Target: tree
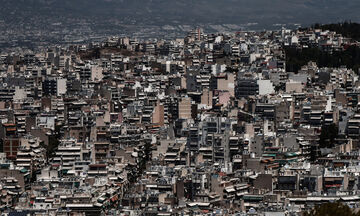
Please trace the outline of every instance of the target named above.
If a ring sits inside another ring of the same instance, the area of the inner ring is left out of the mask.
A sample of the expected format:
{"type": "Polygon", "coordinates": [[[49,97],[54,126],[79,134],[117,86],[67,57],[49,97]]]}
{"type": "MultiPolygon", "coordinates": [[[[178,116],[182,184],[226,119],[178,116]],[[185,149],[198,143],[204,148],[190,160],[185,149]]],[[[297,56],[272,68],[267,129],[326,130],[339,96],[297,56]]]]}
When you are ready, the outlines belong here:
{"type": "Polygon", "coordinates": [[[335,138],[337,138],[338,134],[338,127],[334,124],[330,124],[332,125],[326,125],[322,126],[321,131],[320,138],[319,142],[320,148],[331,148],[335,146],[335,138]]]}
{"type": "Polygon", "coordinates": [[[238,69],[235,69],[229,66],[227,66],[225,72],[230,72],[231,73],[238,72],[238,69]]]}
{"type": "Polygon", "coordinates": [[[349,69],[353,69],[356,72],[358,72],[360,65],[359,66],[360,58],[360,47],[354,45],[346,47],[341,51],[333,51],[332,53],[322,50],[317,47],[313,47],[300,49],[293,47],[283,47],[286,54],[286,70],[292,72],[298,72],[302,66],[306,65],[310,61],[316,62],[319,67],[336,67],[345,66],[349,69]]]}
{"type": "Polygon", "coordinates": [[[360,213],[355,213],[350,207],[339,202],[335,202],[337,203],[327,203],[317,206],[313,209],[309,211],[304,213],[304,216],[340,216],[338,215],[345,216],[360,216],[360,213]]]}
{"type": "Polygon", "coordinates": [[[61,135],[61,125],[57,125],[56,124],[55,129],[53,134],[49,136],[48,146],[46,146],[46,156],[47,160],[48,160],[53,157],[54,157],[56,151],[60,143],[61,135]]]}

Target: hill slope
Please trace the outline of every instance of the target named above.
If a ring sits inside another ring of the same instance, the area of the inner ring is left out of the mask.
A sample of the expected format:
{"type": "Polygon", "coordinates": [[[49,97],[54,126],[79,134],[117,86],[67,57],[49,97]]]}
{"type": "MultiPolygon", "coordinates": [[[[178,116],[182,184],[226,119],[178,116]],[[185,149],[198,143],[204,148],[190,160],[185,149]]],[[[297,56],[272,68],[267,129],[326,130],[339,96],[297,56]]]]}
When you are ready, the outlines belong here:
{"type": "Polygon", "coordinates": [[[309,24],[317,22],[325,23],[346,20],[360,21],[357,12],[360,8],[360,1],[336,0],[257,0],[250,1],[248,0],[0,0],[0,16],[6,20],[16,17],[22,19],[27,19],[33,17],[61,16],[64,17],[88,17],[119,18],[130,17],[138,21],[149,21],[154,18],[161,19],[167,22],[178,21],[182,23],[206,22],[219,23],[239,23],[256,22],[265,24],[278,23],[286,23],[293,22],[305,24],[309,24]]]}

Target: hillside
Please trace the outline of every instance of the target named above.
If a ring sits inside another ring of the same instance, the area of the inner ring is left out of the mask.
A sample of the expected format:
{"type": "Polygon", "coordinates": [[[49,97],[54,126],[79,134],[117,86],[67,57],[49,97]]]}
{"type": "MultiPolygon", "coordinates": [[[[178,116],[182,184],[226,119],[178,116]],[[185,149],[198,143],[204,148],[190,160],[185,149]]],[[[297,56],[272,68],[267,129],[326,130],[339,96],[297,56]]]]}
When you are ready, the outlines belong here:
{"type": "Polygon", "coordinates": [[[257,22],[266,25],[276,23],[288,23],[293,22],[305,24],[309,24],[317,22],[323,23],[336,22],[343,20],[354,20],[359,19],[357,12],[360,7],[360,1],[336,0],[274,0],[270,1],[266,0],[255,0],[253,1],[243,0],[141,0],[0,0],[0,17],[6,20],[14,19],[15,18],[24,20],[35,17],[52,17],[56,16],[67,17],[93,17],[95,21],[99,17],[105,19],[130,17],[140,22],[144,22],[154,20],[162,20],[169,23],[176,21],[183,23],[205,22],[222,23],[240,23],[257,22]]]}
{"type": "Polygon", "coordinates": [[[323,30],[327,30],[334,31],[346,37],[351,38],[355,40],[360,41],[360,25],[359,23],[349,22],[342,22],[344,23],[331,24],[319,25],[321,24],[316,24],[312,27],[317,28],[319,28],[323,30]]]}

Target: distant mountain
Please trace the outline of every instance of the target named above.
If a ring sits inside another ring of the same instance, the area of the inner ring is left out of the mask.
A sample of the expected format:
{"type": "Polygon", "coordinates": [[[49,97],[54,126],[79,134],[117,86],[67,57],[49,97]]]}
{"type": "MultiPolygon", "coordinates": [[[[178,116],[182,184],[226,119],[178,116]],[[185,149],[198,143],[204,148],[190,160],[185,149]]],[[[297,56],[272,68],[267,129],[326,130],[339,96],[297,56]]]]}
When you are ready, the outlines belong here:
{"type": "Polygon", "coordinates": [[[186,24],[203,23],[229,23],[238,24],[252,22],[256,22],[264,25],[268,25],[276,23],[291,23],[310,24],[318,22],[323,23],[338,22],[346,20],[360,21],[360,16],[357,15],[360,8],[360,1],[352,0],[0,0],[0,18],[10,21],[14,19],[30,20],[35,17],[70,17],[74,18],[93,17],[96,22],[99,18],[106,19],[116,18],[117,19],[129,18],[139,22],[154,22],[169,23],[178,22],[186,24]]]}

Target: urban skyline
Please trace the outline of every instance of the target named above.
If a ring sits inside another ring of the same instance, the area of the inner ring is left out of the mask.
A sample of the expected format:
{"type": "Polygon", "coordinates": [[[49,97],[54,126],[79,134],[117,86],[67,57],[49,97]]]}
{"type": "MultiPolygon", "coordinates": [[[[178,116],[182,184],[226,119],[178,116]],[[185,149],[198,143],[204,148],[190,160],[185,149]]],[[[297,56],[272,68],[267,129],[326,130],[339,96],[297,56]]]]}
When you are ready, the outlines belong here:
{"type": "Polygon", "coordinates": [[[0,0],[0,111],[0,215],[65,215],[79,216],[118,215],[190,215],[283,216],[360,215],[360,24],[356,23],[358,3],[354,1],[332,0],[247,1],[239,0],[178,0],[75,0],[0,0]]]}

